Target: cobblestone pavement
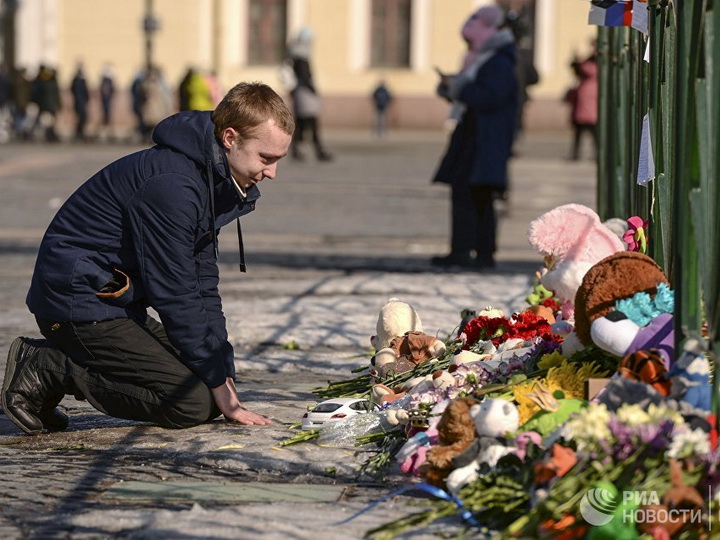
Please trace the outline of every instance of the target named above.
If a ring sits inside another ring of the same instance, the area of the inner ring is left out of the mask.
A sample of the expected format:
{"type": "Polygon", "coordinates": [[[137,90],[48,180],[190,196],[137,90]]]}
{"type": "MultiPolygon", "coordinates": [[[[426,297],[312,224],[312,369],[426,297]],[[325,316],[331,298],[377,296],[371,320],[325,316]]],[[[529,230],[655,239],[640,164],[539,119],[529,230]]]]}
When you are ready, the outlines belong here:
{"type": "MultiPolygon", "coordinates": [[[[62,404],[72,421],[67,432],[25,437],[0,413],[0,538],[360,538],[367,530],[412,511],[417,500],[403,496],[381,504],[345,525],[335,524],[408,480],[392,473],[383,481],[358,476],[358,467],[371,455],[365,447],[308,444],[277,446],[295,432],[290,428],[316,398],[311,389],[352,376],[352,369],[366,364],[378,309],[392,295],[414,304],[428,333],[449,334],[459,321],[459,310],[494,305],[510,311],[521,308],[540,258],[528,247],[525,234],[529,220],[560,203],[577,202],[594,206],[594,166],[589,162],[570,163],[563,160],[570,138],[565,134],[528,134],[520,143],[512,167],[512,188],[501,220],[497,271],[491,273],[439,272],[428,266],[429,256],[446,252],[448,241],[448,190],[428,182],[444,146],[444,137],[437,133],[393,133],[382,141],[360,132],[329,132],[337,159],[331,163],[282,163],[278,180],[265,183],[259,209],[243,222],[250,269],[246,276],[237,272],[234,231],[221,233],[221,288],[230,336],[236,348],[238,390],[249,407],[276,420],[271,427],[231,426],[221,421],[178,432],[105,417],[85,403],[66,398],[62,404]],[[251,496],[252,486],[266,489],[263,497],[251,496]],[[167,488],[161,495],[150,489],[167,488]]],[[[0,367],[4,372],[5,352],[16,335],[39,335],[23,304],[37,247],[48,221],[67,196],[100,166],[139,147],[61,144],[48,146],[0,145],[0,210],[0,367]]],[[[426,529],[414,538],[458,531],[456,521],[426,529]]]]}

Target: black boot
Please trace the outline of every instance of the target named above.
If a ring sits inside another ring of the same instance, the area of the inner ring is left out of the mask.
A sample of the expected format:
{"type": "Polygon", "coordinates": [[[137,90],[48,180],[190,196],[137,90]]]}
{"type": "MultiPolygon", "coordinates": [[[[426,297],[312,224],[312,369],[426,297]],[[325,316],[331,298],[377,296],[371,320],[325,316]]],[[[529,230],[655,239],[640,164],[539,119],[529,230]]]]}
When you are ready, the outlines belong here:
{"type": "Polygon", "coordinates": [[[0,399],[5,413],[12,422],[28,434],[37,434],[42,432],[43,428],[50,430],[61,430],[67,428],[67,416],[55,408],[65,393],[49,392],[40,379],[37,363],[43,341],[20,337],[12,343],[9,351],[0,399]]]}

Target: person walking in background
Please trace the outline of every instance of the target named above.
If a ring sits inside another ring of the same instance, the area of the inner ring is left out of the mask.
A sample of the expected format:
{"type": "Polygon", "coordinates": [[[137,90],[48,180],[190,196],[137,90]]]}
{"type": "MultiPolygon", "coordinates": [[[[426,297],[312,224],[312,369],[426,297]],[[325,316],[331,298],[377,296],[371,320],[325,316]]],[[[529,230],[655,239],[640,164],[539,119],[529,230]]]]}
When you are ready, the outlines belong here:
{"type": "Polygon", "coordinates": [[[163,76],[161,69],[156,66],[152,66],[144,76],[140,85],[140,105],[142,121],[142,138],[144,142],[150,142],[152,131],[159,122],[171,114],[173,106],[172,101],[171,92],[163,76]]]}
{"type": "Polygon", "coordinates": [[[189,110],[212,110],[214,106],[210,87],[205,76],[197,71],[193,70],[187,85],[188,99],[188,104],[189,110]]]}
{"type": "Polygon", "coordinates": [[[321,102],[314,83],[310,62],[310,57],[313,38],[313,31],[306,27],[301,29],[295,39],[288,44],[288,59],[292,64],[296,84],[291,94],[296,122],[296,128],[292,143],[291,150],[293,159],[302,161],[304,157],[300,150],[300,145],[303,140],[305,131],[310,131],[316,156],[319,161],[328,161],[332,159],[332,155],[326,150],[321,142],[319,120],[321,109],[321,102]]]}
{"type": "Polygon", "coordinates": [[[30,435],[68,427],[68,416],[56,408],[66,394],[87,400],[95,409],[110,416],[151,423],[173,429],[192,427],[223,415],[228,421],[249,425],[269,425],[271,420],[243,407],[236,393],[234,356],[219,295],[218,230],[254,210],[263,178],[275,179],[279,161],[287,154],[294,128],[293,114],[278,94],[262,83],[241,83],[234,86],[214,111],[183,111],[161,122],[153,132],[153,147],[125,156],[101,169],[74,192],[57,213],[43,237],[26,301],[45,339],[17,337],[10,347],[0,397],[4,413],[18,428],[30,435]],[[160,322],[147,313],[150,307],[159,315],[160,322]]]}
{"type": "Polygon", "coordinates": [[[575,161],[579,160],[583,133],[588,133],[591,137],[593,145],[593,159],[597,151],[597,138],[596,127],[598,116],[598,73],[596,43],[592,42],[592,51],[586,59],[580,61],[576,56],[571,63],[571,67],[577,79],[577,85],[568,91],[564,99],[571,106],[571,122],[573,129],[573,140],[569,159],[575,161]]]}
{"type": "Polygon", "coordinates": [[[101,128],[101,137],[108,137],[111,127],[111,116],[113,100],[115,95],[115,84],[112,66],[109,64],[105,64],[102,69],[99,90],[102,111],[101,128]]]}
{"type": "Polygon", "coordinates": [[[87,122],[88,113],[89,93],[85,76],[83,70],[83,65],[79,63],[75,74],[71,82],[71,93],[73,98],[74,110],[76,117],[76,123],[75,140],[79,142],[84,142],[87,140],[85,131],[87,122]]]}
{"type": "Polygon", "coordinates": [[[195,70],[191,67],[188,68],[180,82],[178,86],[178,107],[179,111],[183,111],[190,110],[189,101],[190,103],[189,86],[190,80],[195,70]]]}
{"type": "Polygon", "coordinates": [[[388,126],[387,116],[388,110],[393,98],[384,80],[380,80],[379,83],[372,93],[372,97],[376,114],[376,121],[375,130],[378,137],[383,137],[387,130],[388,126]]]}
{"type": "Polygon", "coordinates": [[[31,85],[31,98],[33,102],[37,104],[38,112],[31,132],[35,134],[38,128],[44,129],[44,138],[46,142],[58,142],[59,138],[56,131],[56,122],[57,114],[61,106],[60,94],[56,70],[45,65],[40,64],[37,74],[31,85]]]}
{"type": "MultiPolygon", "coordinates": [[[[432,258],[431,263],[438,266],[459,266],[486,269],[495,267],[496,238],[497,228],[494,199],[506,191],[508,179],[507,168],[513,145],[518,103],[518,85],[515,69],[515,47],[513,34],[508,28],[501,28],[505,15],[499,7],[492,5],[479,8],[464,24],[461,33],[469,47],[461,71],[453,76],[442,74],[437,90],[439,95],[452,102],[451,116],[458,120],[433,181],[450,184],[453,189],[453,203],[465,193],[470,195],[478,221],[474,259],[464,244],[460,252],[455,244],[449,256],[432,258]]],[[[454,222],[459,209],[454,204],[452,209],[454,222]]],[[[461,233],[453,227],[454,234],[461,233]]],[[[459,242],[453,237],[454,244],[459,242]]],[[[473,231],[467,231],[472,237],[473,231]]]]}
{"type": "Polygon", "coordinates": [[[136,119],[136,137],[141,140],[143,139],[147,130],[144,124],[142,113],[143,98],[144,98],[142,89],[143,81],[145,77],[145,73],[144,70],[139,70],[134,77],[130,85],[131,101],[131,105],[132,111],[136,119]]]}
{"type": "Polygon", "coordinates": [[[16,138],[23,141],[29,139],[28,112],[28,106],[31,102],[31,84],[27,77],[25,67],[16,67],[12,77],[11,111],[13,119],[13,131],[16,138]]]}
{"type": "Polygon", "coordinates": [[[12,82],[10,77],[4,64],[0,64],[0,143],[5,143],[9,141],[11,136],[11,115],[10,111],[12,91],[12,82]]]}

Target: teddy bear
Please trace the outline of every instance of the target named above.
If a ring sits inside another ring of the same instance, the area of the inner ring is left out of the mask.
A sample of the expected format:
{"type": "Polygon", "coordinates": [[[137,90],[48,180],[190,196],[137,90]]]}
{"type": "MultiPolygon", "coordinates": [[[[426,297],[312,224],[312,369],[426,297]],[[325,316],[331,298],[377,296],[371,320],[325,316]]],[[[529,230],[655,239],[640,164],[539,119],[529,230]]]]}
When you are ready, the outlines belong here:
{"type": "Polygon", "coordinates": [[[528,229],[528,239],[530,244],[545,257],[547,271],[540,277],[540,283],[548,290],[553,292],[559,303],[573,303],[578,289],[586,272],[596,263],[607,256],[625,250],[626,246],[614,231],[601,222],[600,218],[591,208],[578,204],[567,204],[552,209],[531,222],[528,229]]]}
{"type": "Polygon", "coordinates": [[[440,357],[446,352],[446,346],[441,340],[418,331],[410,331],[400,337],[396,337],[391,340],[387,347],[379,350],[371,359],[375,374],[379,379],[383,380],[389,377],[410,371],[416,366],[431,359],[440,357]]]}
{"type": "Polygon", "coordinates": [[[478,403],[475,399],[468,397],[460,397],[452,400],[448,403],[437,424],[438,444],[432,447],[427,453],[425,463],[419,468],[419,472],[427,482],[444,490],[446,477],[453,469],[452,459],[464,451],[473,441],[476,437],[475,425],[470,413],[470,408],[478,403]]]}
{"type": "Polygon", "coordinates": [[[451,493],[457,496],[461,488],[479,477],[481,464],[487,464],[490,468],[495,467],[499,459],[515,450],[514,436],[519,427],[519,412],[517,406],[509,400],[499,399],[486,399],[470,408],[470,415],[473,421],[477,436],[471,444],[460,454],[451,460],[454,470],[447,475],[446,486],[451,493]],[[509,434],[512,438],[506,438],[509,434]]]}
{"type": "Polygon", "coordinates": [[[376,334],[371,336],[370,340],[375,352],[390,346],[390,342],[395,338],[401,336],[411,331],[422,332],[423,328],[419,315],[411,305],[394,297],[389,299],[381,309],[378,318],[376,325],[376,334]]]}
{"type": "Polygon", "coordinates": [[[674,305],[673,295],[665,274],[652,258],[637,252],[627,251],[611,255],[595,264],[586,274],[577,292],[575,302],[575,334],[583,345],[595,344],[600,348],[622,358],[639,350],[656,349],[662,354],[668,369],[674,357],[674,339],[672,313],[674,305]]]}

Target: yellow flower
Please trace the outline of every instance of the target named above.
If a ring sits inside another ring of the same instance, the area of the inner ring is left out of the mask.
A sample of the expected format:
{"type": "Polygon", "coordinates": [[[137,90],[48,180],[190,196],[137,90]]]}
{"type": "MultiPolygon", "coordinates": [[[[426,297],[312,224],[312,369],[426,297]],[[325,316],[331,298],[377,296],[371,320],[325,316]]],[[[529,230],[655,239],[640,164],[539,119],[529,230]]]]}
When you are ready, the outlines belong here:
{"type": "Polygon", "coordinates": [[[560,365],[549,369],[545,379],[548,387],[558,387],[564,391],[566,397],[571,398],[583,399],[585,392],[585,383],[589,378],[606,376],[607,372],[602,370],[593,362],[589,362],[581,364],[573,363],[563,360],[560,365]]]}
{"type": "Polygon", "coordinates": [[[616,415],[621,422],[629,426],[636,426],[650,422],[650,415],[637,404],[624,404],[617,410],[616,415]]]}
{"type": "MultiPolygon", "coordinates": [[[[563,392],[566,398],[584,399],[585,393],[585,382],[592,377],[604,377],[608,372],[602,371],[593,361],[581,364],[568,362],[561,354],[557,353],[560,360],[559,365],[549,368],[548,372],[544,378],[526,380],[513,386],[513,395],[519,411],[521,425],[536,413],[540,411],[540,407],[526,395],[532,392],[535,383],[540,382],[551,394],[558,390],[563,392]]],[[[556,354],[543,355],[543,360],[556,354]]]]}
{"type": "Polygon", "coordinates": [[[538,368],[543,369],[548,369],[560,365],[566,358],[557,350],[553,352],[543,355],[537,365],[538,368]]]}

